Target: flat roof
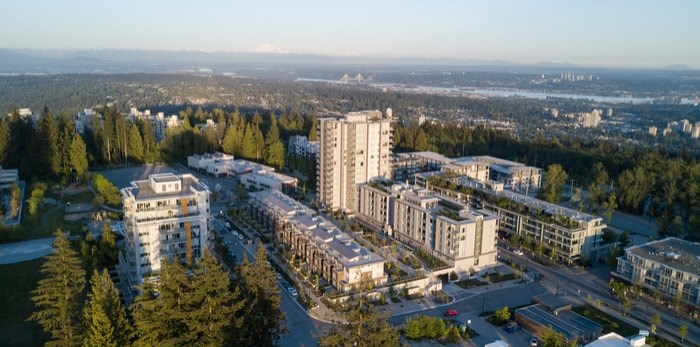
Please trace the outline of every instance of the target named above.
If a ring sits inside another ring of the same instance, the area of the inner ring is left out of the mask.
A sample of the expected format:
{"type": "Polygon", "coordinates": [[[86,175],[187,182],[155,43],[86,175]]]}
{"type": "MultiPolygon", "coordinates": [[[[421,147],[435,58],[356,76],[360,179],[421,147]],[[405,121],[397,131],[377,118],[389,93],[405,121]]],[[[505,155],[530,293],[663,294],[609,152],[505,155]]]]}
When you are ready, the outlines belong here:
{"type": "Polygon", "coordinates": [[[669,267],[688,273],[700,275],[700,243],[688,241],[672,237],[661,240],[654,241],[641,245],[626,248],[626,252],[631,253],[640,257],[661,263],[669,267]]]}
{"type": "Polygon", "coordinates": [[[205,191],[209,189],[206,186],[200,183],[197,178],[188,173],[183,175],[177,176],[181,181],[181,185],[180,190],[176,191],[162,192],[155,192],[152,187],[151,183],[149,179],[143,180],[132,181],[130,187],[126,187],[122,191],[133,195],[136,200],[147,199],[157,197],[157,198],[178,196],[183,197],[189,196],[195,194],[190,190],[201,191],[205,191]]]}
{"type": "Polygon", "coordinates": [[[155,174],[150,177],[154,180],[154,181],[158,183],[171,182],[179,181],[178,177],[177,177],[172,173],[164,173],[162,174],[155,174]]]}
{"type": "Polygon", "coordinates": [[[285,195],[275,190],[265,190],[263,191],[250,193],[251,197],[252,197],[264,203],[277,209],[285,214],[292,214],[297,211],[301,213],[306,212],[306,208],[301,204],[292,199],[285,195]]]}
{"type": "Polygon", "coordinates": [[[589,334],[593,332],[602,332],[603,326],[597,323],[571,311],[561,311],[556,315],[544,309],[539,303],[535,305],[515,310],[515,315],[520,315],[542,326],[546,327],[551,326],[555,331],[564,335],[568,340],[589,334]]]}

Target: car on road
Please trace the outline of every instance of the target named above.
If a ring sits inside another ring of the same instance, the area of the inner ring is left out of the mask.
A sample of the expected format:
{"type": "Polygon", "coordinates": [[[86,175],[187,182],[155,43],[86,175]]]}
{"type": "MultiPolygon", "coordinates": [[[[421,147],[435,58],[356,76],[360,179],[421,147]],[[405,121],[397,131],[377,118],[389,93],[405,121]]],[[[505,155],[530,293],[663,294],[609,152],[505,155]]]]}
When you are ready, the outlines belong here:
{"type": "Polygon", "coordinates": [[[447,317],[454,317],[458,315],[458,313],[457,311],[453,309],[449,309],[444,312],[444,316],[447,317]]]}
{"type": "Polygon", "coordinates": [[[238,240],[242,241],[243,239],[244,241],[244,238],[241,234],[237,234],[236,236],[238,240]]]}
{"type": "Polygon", "coordinates": [[[524,254],[522,250],[518,249],[512,252],[515,254],[521,256],[524,254]]]}
{"type": "Polygon", "coordinates": [[[276,273],[276,277],[279,281],[280,280],[282,279],[282,275],[280,273],[276,273]]]}
{"type": "Polygon", "coordinates": [[[231,226],[230,222],[228,222],[228,220],[225,224],[226,228],[229,228],[230,230],[231,226]]]}
{"type": "Polygon", "coordinates": [[[538,341],[537,337],[534,336],[530,338],[529,342],[529,346],[533,347],[537,347],[538,345],[538,341]]]}
{"type": "Polygon", "coordinates": [[[291,296],[296,297],[298,294],[297,290],[295,289],[297,288],[292,287],[288,287],[287,289],[291,296]]]}
{"type": "Polygon", "coordinates": [[[237,231],[233,230],[232,233],[234,236],[234,237],[238,237],[239,233],[237,231]]]}

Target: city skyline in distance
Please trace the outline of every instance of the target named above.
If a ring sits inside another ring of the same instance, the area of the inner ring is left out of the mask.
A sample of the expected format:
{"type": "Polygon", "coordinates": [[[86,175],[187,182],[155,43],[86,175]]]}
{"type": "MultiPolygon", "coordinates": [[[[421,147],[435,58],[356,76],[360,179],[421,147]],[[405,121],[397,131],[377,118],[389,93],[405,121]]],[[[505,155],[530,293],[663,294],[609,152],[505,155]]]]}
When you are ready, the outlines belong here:
{"type": "Polygon", "coordinates": [[[0,25],[0,47],[14,49],[55,50],[122,49],[221,52],[239,52],[384,58],[407,58],[502,61],[524,64],[551,63],[598,67],[661,68],[678,65],[699,68],[700,50],[695,34],[700,28],[693,16],[700,8],[700,3],[682,0],[663,2],[625,0],[616,2],[594,1],[575,3],[546,0],[521,2],[483,1],[430,3],[415,1],[328,3],[318,1],[249,3],[205,1],[196,5],[183,1],[122,1],[118,5],[74,0],[55,2],[39,0],[20,1],[11,0],[0,6],[9,15],[0,25]]]}

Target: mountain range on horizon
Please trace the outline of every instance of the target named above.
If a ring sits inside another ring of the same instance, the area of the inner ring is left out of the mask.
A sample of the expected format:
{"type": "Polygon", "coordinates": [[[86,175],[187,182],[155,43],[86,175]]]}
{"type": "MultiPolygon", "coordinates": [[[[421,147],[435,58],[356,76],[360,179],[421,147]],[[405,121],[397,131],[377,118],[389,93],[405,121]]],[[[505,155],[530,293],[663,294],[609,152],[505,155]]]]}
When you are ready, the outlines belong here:
{"type": "MultiPolygon", "coordinates": [[[[366,66],[428,69],[453,68],[499,69],[538,73],[556,69],[570,69],[574,71],[621,69],[625,68],[590,67],[564,62],[542,62],[527,64],[501,60],[461,59],[449,58],[418,58],[370,57],[349,55],[339,56],[331,56],[314,54],[242,52],[210,52],[187,50],[176,51],[164,50],[104,49],[53,50],[15,49],[0,48],[0,73],[123,73],[146,72],[168,73],[181,72],[198,68],[210,69],[215,73],[223,73],[235,68],[246,67],[281,67],[310,66],[327,67],[344,65],[349,66],[366,66]]],[[[635,68],[632,70],[696,70],[688,65],[675,64],[653,69],[643,69],[635,68]]]]}

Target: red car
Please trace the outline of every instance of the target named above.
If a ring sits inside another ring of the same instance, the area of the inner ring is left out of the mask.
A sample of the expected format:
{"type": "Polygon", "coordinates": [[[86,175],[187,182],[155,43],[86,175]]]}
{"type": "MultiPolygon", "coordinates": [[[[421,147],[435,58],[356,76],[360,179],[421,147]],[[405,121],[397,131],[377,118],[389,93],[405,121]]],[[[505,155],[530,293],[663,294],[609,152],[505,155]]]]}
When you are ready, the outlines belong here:
{"type": "Polygon", "coordinates": [[[457,315],[458,315],[458,313],[457,311],[453,309],[450,309],[444,312],[444,316],[449,317],[453,317],[457,315]]]}

